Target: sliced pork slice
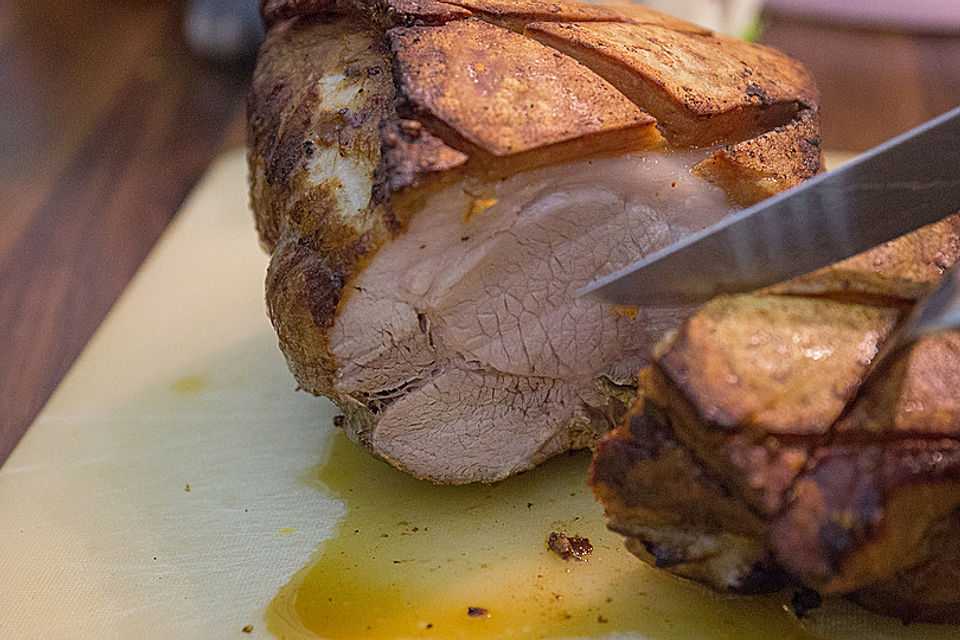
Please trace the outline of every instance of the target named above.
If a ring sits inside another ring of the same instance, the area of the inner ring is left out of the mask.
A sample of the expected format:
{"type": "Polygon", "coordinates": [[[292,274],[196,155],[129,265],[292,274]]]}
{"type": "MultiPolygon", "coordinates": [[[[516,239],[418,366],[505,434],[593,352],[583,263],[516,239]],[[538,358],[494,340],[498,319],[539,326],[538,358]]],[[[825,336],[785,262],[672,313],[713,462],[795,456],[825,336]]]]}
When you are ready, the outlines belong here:
{"type": "Polygon", "coordinates": [[[948,332],[923,339],[902,354],[865,388],[860,388],[877,353],[911,305],[960,256],[960,216],[954,216],[867,253],[757,295],[718,298],[704,307],[658,348],[656,363],[642,374],[642,396],[620,427],[599,445],[590,481],[610,517],[610,526],[628,537],[630,549],[647,561],[720,588],[738,591],[775,588],[788,581],[828,594],[846,594],[872,609],[911,620],[960,622],[960,433],[960,332],[948,332]],[[675,482],[661,482],[668,464],[675,482]]]}
{"type": "Polygon", "coordinates": [[[617,9],[573,2],[423,1],[312,1],[265,2],[264,17],[271,25],[249,97],[249,140],[253,203],[262,242],[273,253],[267,283],[268,310],[291,368],[303,389],[330,397],[344,410],[347,432],[365,447],[417,476],[450,483],[497,480],[565,450],[590,445],[615,424],[636,396],[636,376],[657,337],[679,325],[689,308],[639,313],[576,300],[576,291],[591,280],[719,219],[731,211],[792,185],[820,170],[819,132],[812,83],[801,67],[773,50],[730,40],[643,7],[617,9]],[[559,27],[604,35],[585,44],[549,34],[559,27]],[[596,58],[617,59],[616,74],[596,63],[596,58]],[[708,67],[720,70],[710,75],[689,71],[708,67]],[[664,82],[684,70],[682,81],[664,82]]]}

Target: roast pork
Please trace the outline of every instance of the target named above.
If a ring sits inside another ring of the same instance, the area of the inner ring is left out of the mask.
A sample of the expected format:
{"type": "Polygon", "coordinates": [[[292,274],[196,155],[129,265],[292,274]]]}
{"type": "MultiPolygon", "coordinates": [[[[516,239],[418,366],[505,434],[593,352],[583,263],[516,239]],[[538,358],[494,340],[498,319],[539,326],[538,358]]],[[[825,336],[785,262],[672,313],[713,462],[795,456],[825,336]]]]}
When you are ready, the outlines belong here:
{"type": "Polygon", "coordinates": [[[641,374],[641,394],[620,427],[599,444],[590,481],[605,505],[610,527],[626,536],[628,548],[647,562],[725,591],[763,591],[790,585],[851,597],[867,607],[911,621],[960,622],[960,331],[930,336],[884,360],[880,371],[863,384],[878,351],[919,296],[936,284],[960,253],[960,216],[953,216],[865,254],[760,294],[718,298],[708,304],[658,347],[655,363],[641,374]]]}
{"type": "Polygon", "coordinates": [[[253,206],[263,246],[272,254],[266,286],[269,314],[290,367],[303,390],[330,398],[344,411],[344,428],[358,443],[414,475],[438,482],[496,481],[561,452],[593,444],[619,420],[636,396],[636,378],[657,339],[691,313],[688,308],[637,312],[574,299],[583,285],[722,217],[818,173],[821,164],[814,83],[802,66],[773,49],[732,39],[636,5],[615,8],[572,2],[473,0],[265,0],[261,10],[269,28],[249,97],[249,156],[253,206]]]}

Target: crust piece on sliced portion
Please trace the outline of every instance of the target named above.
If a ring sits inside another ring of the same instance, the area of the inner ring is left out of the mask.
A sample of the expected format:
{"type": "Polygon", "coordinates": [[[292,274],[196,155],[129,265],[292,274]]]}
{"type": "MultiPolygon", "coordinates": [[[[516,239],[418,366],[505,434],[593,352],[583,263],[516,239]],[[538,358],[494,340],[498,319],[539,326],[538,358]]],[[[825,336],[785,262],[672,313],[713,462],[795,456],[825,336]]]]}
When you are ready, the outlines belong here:
{"type": "Polygon", "coordinates": [[[677,327],[690,309],[643,311],[613,309],[575,298],[581,286],[742,207],[818,173],[820,154],[815,87],[802,67],[774,50],[731,39],[643,7],[529,0],[264,0],[261,11],[269,28],[249,97],[249,156],[253,206],[263,246],[272,254],[266,286],[269,313],[291,369],[304,390],[329,397],[344,411],[346,432],[367,449],[420,477],[451,483],[498,480],[568,449],[591,445],[617,422],[636,396],[636,376],[659,336],[677,327]]]}
{"type": "Polygon", "coordinates": [[[788,580],[828,594],[845,594],[870,608],[909,620],[960,622],[960,399],[960,331],[926,337],[902,352],[864,386],[875,356],[917,298],[936,284],[960,254],[960,213],[859,256],[756,295],[722,297],[710,302],[658,348],[656,362],[641,374],[641,395],[621,426],[599,444],[590,481],[606,508],[611,527],[627,536],[631,550],[648,561],[724,590],[774,589],[788,580]],[[668,464],[677,482],[660,483],[668,464]],[[683,517],[685,512],[701,512],[697,520],[683,517]]]}
{"type": "Polygon", "coordinates": [[[527,27],[527,34],[580,60],[654,115],[674,145],[704,145],[741,141],[792,121],[797,115],[801,105],[815,102],[813,83],[807,71],[798,63],[771,49],[716,34],[690,34],[664,26],[595,22],[591,23],[533,23],[527,27]]]}

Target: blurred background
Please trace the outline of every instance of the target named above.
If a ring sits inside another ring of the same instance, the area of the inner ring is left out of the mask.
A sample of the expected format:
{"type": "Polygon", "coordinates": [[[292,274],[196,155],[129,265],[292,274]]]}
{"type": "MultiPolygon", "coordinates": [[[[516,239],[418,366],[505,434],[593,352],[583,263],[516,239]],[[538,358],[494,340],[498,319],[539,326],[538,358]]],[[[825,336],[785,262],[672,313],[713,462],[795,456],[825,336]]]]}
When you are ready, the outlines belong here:
{"type": "MultiPolygon", "coordinates": [[[[0,243],[0,462],[4,459],[59,382],[207,166],[217,155],[243,145],[244,97],[260,32],[255,0],[1,0],[0,11],[0,243]]],[[[825,149],[846,152],[862,151],[960,103],[960,0],[648,0],[651,5],[713,27],[780,48],[807,64],[820,85],[825,149]]]]}

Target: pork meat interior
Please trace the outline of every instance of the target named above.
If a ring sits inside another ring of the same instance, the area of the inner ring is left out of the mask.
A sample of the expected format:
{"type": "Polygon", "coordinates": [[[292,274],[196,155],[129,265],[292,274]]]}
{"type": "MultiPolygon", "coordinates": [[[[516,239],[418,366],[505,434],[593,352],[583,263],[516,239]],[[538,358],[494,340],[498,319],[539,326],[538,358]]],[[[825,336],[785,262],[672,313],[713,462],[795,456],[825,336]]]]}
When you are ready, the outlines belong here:
{"type": "Polygon", "coordinates": [[[249,154],[254,208],[263,245],[273,254],[267,281],[268,308],[290,366],[302,388],[331,398],[344,411],[346,431],[361,445],[419,477],[447,483],[496,481],[565,450],[589,446],[615,425],[636,397],[636,376],[660,336],[677,327],[690,308],[638,312],[575,299],[581,286],[728,214],[817,173],[820,157],[815,90],[804,68],[772,49],[734,40],[638,6],[620,9],[570,2],[421,1],[337,2],[265,1],[263,8],[269,31],[257,68],[249,103],[249,154]]]}

